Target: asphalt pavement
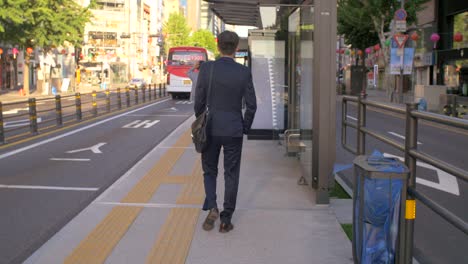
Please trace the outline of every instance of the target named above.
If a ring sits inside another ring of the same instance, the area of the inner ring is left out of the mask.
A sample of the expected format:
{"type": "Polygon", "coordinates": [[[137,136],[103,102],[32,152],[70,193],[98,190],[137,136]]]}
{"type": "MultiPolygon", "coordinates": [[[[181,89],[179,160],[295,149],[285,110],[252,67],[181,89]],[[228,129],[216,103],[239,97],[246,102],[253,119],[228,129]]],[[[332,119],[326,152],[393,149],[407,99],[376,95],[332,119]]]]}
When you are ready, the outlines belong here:
{"type": "Polygon", "coordinates": [[[103,191],[115,181],[193,113],[193,105],[187,101],[175,101],[163,99],[129,111],[98,119],[94,122],[81,125],[25,143],[6,147],[0,149],[0,207],[2,214],[0,221],[0,263],[20,263],[84,208],[103,191]]]}

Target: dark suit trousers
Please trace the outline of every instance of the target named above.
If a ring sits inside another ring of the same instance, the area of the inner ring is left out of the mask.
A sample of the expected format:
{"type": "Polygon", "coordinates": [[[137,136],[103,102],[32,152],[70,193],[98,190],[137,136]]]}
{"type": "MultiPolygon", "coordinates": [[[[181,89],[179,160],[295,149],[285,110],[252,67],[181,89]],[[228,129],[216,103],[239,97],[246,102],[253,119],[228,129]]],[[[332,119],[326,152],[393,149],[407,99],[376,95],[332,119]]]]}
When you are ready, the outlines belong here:
{"type": "Polygon", "coordinates": [[[203,210],[209,210],[217,207],[216,185],[218,172],[218,164],[221,147],[223,148],[224,160],[224,174],[225,182],[224,209],[220,215],[221,221],[226,222],[230,222],[233,213],[235,209],[238,190],[243,137],[214,136],[210,136],[207,150],[202,153],[202,163],[204,174],[204,183],[206,198],[203,206],[203,210]]]}

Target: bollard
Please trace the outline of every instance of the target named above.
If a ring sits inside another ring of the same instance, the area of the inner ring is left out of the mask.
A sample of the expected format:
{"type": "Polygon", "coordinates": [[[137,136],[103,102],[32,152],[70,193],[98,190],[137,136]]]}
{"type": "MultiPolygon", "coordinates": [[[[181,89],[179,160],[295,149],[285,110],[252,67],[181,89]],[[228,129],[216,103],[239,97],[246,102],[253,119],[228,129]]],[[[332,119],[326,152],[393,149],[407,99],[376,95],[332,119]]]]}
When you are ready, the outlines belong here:
{"type": "Polygon", "coordinates": [[[61,101],[61,97],[60,95],[56,95],[55,97],[56,109],[56,120],[57,126],[61,126],[63,123],[62,110],[61,101]]]}
{"type": "Polygon", "coordinates": [[[152,95],[151,84],[148,85],[149,89],[148,91],[149,101],[153,100],[152,99],[152,95]]]}
{"type": "Polygon", "coordinates": [[[108,89],[105,91],[106,97],[106,108],[108,114],[111,110],[111,104],[110,95],[110,91],[108,89]]]}
{"type": "Polygon", "coordinates": [[[143,85],[141,89],[142,89],[142,102],[145,103],[146,99],[146,87],[143,85]]]}
{"type": "Polygon", "coordinates": [[[122,107],[121,95],[121,91],[120,88],[117,88],[117,101],[118,109],[120,110],[122,107]]]}
{"type": "Polygon", "coordinates": [[[155,99],[157,99],[157,88],[156,84],[153,84],[154,98],[155,99]]]}
{"type": "Polygon", "coordinates": [[[4,127],[3,116],[3,107],[1,101],[0,104],[0,143],[5,143],[4,127]]]}
{"type": "Polygon", "coordinates": [[[92,94],[92,112],[94,117],[96,117],[98,112],[97,111],[97,106],[96,95],[96,91],[93,91],[92,94]]]}
{"type": "Polygon", "coordinates": [[[76,119],[77,121],[81,121],[82,120],[82,116],[81,101],[81,95],[80,93],[76,93],[75,96],[76,113],[76,119]]]}
{"type": "Polygon", "coordinates": [[[138,104],[139,102],[138,93],[138,89],[139,88],[135,87],[135,104],[138,104]]]}
{"type": "Polygon", "coordinates": [[[130,93],[128,85],[125,89],[126,89],[126,103],[127,107],[130,107],[130,93]]]}
{"type": "Polygon", "coordinates": [[[36,103],[35,98],[32,98],[28,99],[29,112],[30,126],[30,132],[33,134],[37,134],[38,130],[37,119],[37,114],[36,103]]]}
{"type": "Polygon", "coordinates": [[[163,93],[164,97],[167,96],[166,91],[166,85],[164,82],[163,87],[163,93]]]}
{"type": "Polygon", "coordinates": [[[163,97],[162,96],[162,83],[159,83],[159,98],[163,97]]]}

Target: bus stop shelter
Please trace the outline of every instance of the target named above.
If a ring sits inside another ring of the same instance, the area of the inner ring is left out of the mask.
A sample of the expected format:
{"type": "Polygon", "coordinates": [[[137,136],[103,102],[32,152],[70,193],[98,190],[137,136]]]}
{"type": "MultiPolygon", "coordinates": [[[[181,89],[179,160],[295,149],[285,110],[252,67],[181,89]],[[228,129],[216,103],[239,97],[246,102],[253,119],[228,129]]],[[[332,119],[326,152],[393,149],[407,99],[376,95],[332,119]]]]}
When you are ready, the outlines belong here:
{"type": "Polygon", "coordinates": [[[335,89],[336,67],[335,53],[337,40],[336,34],[337,0],[226,0],[204,0],[210,4],[210,8],[225,24],[252,26],[257,28],[249,31],[249,64],[251,68],[258,100],[258,107],[256,119],[252,127],[253,131],[249,138],[260,139],[277,139],[280,135],[285,137],[285,144],[293,144],[291,152],[300,158],[304,180],[316,190],[316,202],[320,204],[329,204],[328,190],[333,183],[333,167],[335,159],[336,137],[336,93],[335,89]]]}

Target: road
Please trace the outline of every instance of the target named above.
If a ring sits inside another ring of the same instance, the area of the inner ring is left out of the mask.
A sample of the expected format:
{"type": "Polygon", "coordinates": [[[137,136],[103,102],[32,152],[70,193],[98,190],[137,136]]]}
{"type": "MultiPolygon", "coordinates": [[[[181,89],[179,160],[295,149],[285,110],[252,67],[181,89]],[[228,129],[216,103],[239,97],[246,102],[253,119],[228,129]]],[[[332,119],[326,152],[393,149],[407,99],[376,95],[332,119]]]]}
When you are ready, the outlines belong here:
{"type": "MultiPolygon", "coordinates": [[[[434,213],[420,202],[417,202],[417,210],[415,225],[415,239],[414,254],[416,259],[422,264],[461,263],[467,263],[466,249],[468,249],[468,236],[452,226],[438,215],[434,213]]],[[[437,202],[465,221],[468,221],[468,184],[449,174],[437,170],[428,164],[418,163],[417,172],[417,189],[437,202]]],[[[432,126],[420,124],[418,129],[418,149],[433,156],[468,171],[468,133],[462,133],[439,128],[432,126]]],[[[405,134],[404,130],[405,119],[386,113],[369,110],[367,114],[367,125],[371,129],[403,143],[405,134]]],[[[341,147],[341,102],[337,106],[337,164],[352,164],[354,156],[341,147]]],[[[399,157],[404,157],[403,153],[392,147],[366,135],[366,151],[368,155],[375,150],[399,157]]],[[[349,169],[340,173],[346,184],[352,188],[353,180],[353,171],[349,169]]],[[[356,147],[356,136],[355,129],[348,128],[347,141],[356,147]]],[[[348,117],[351,122],[357,118],[356,107],[348,105],[348,117]]]]}
{"type": "Polygon", "coordinates": [[[0,220],[0,263],[20,263],[84,208],[103,191],[125,173],[162,140],[193,113],[193,105],[187,101],[174,101],[165,98],[163,101],[152,103],[124,113],[117,114],[89,123],[79,125],[64,131],[14,146],[0,149],[0,209],[2,213],[0,220]]]}

